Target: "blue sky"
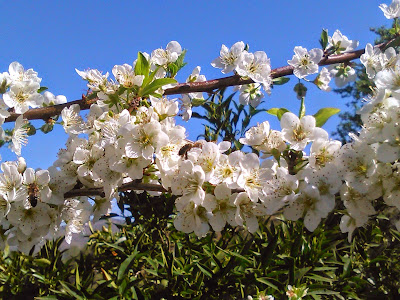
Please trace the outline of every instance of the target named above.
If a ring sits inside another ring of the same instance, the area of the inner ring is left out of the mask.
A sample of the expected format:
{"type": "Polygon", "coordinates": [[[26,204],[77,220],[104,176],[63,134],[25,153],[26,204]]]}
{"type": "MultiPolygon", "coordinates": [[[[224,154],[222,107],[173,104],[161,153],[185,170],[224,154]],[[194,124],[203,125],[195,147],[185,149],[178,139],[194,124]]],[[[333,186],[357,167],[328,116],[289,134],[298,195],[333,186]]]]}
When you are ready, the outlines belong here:
{"type": "MultiPolygon", "coordinates": [[[[229,46],[238,41],[248,42],[251,51],[264,50],[270,58],[273,68],[285,65],[292,56],[294,47],[300,45],[309,49],[319,46],[318,40],[322,29],[326,27],[331,35],[337,29],[350,38],[359,40],[361,49],[376,36],[368,30],[372,27],[392,24],[383,15],[378,6],[382,1],[371,0],[367,1],[321,1],[317,0],[297,1],[153,1],[0,1],[0,7],[3,12],[0,21],[0,72],[7,71],[11,62],[18,61],[26,68],[33,68],[43,78],[42,85],[48,87],[52,93],[65,95],[69,101],[79,99],[86,89],[85,82],[76,74],[75,69],[96,68],[105,72],[110,71],[114,65],[126,63],[131,64],[139,51],[149,52],[160,47],[164,48],[169,41],[176,40],[188,51],[186,58],[188,65],[183,69],[177,79],[183,82],[197,65],[202,66],[202,74],[211,79],[225,76],[219,70],[211,67],[210,62],[219,55],[221,44],[229,46]]],[[[47,135],[40,133],[30,138],[28,146],[22,149],[22,154],[27,160],[28,166],[46,168],[55,160],[58,149],[63,147],[67,136],[59,128],[47,135]]],[[[294,111],[298,110],[299,103],[292,89],[297,80],[293,77],[287,85],[273,89],[271,96],[266,98],[263,108],[286,107],[294,111]]],[[[308,84],[309,95],[306,99],[307,113],[312,114],[322,107],[331,106],[344,109],[346,100],[333,93],[325,93],[308,84]]],[[[274,117],[264,114],[258,121],[269,120],[275,129],[280,129],[274,117]]],[[[186,126],[192,139],[200,133],[190,121],[186,126]]],[[[340,120],[335,117],[326,124],[325,129],[332,132],[340,120]]],[[[4,160],[16,158],[6,149],[2,148],[0,152],[4,160]]]]}

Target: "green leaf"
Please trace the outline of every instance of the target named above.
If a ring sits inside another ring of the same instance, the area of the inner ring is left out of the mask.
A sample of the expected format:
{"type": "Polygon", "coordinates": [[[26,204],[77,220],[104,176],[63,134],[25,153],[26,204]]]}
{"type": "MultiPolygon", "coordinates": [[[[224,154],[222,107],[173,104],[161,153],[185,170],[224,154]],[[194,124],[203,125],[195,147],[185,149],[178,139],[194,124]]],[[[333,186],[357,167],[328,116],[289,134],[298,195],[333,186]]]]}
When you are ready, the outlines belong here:
{"type": "Polygon", "coordinates": [[[313,279],[313,280],[317,281],[328,282],[330,283],[334,280],[331,278],[324,277],[316,274],[313,274],[305,276],[305,278],[313,279]]]}
{"type": "Polygon", "coordinates": [[[318,127],[322,127],[327,121],[330,117],[340,112],[340,109],[329,107],[325,108],[323,108],[318,111],[314,116],[316,120],[316,126],[318,127]]]}
{"type": "Polygon", "coordinates": [[[165,85],[170,84],[177,83],[177,81],[175,79],[171,78],[161,78],[155,80],[148,85],[144,87],[142,85],[142,87],[139,91],[139,96],[144,97],[149,95],[154,92],[158,89],[165,85]]]}
{"type": "Polygon", "coordinates": [[[76,264],[75,273],[75,279],[76,287],[79,291],[80,290],[81,280],[80,282],[79,269],[78,264],[76,264]]]}
{"type": "Polygon", "coordinates": [[[178,58],[175,62],[175,64],[178,68],[178,71],[186,65],[188,63],[183,62],[184,58],[186,54],[187,50],[186,49],[182,51],[178,58]]]}
{"type": "Polygon", "coordinates": [[[44,91],[48,90],[48,88],[44,86],[40,87],[37,91],[37,93],[40,93],[44,91]]]}
{"type": "Polygon", "coordinates": [[[117,279],[118,281],[122,279],[126,272],[126,271],[131,264],[134,258],[136,257],[137,253],[137,246],[136,246],[133,254],[130,255],[122,262],[118,271],[117,279]]]}
{"type": "Polygon", "coordinates": [[[49,260],[45,258],[42,258],[38,259],[34,259],[33,262],[35,265],[43,267],[47,267],[47,266],[51,265],[51,264],[50,260],[49,260]]]}
{"type": "Polygon", "coordinates": [[[196,264],[197,266],[202,272],[203,273],[208,277],[211,278],[212,276],[212,271],[207,268],[204,265],[204,267],[199,263],[196,264]]]}
{"type": "Polygon", "coordinates": [[[239,150],[243,148],[243,143],[242,145],[239,141],[235,140],[234,143],[235,146],[237,150],[239,150]]]}
{"type": "Polygon", "coordinates": [[[191,103],[193,107],[202,106],[206,101],[207,100],[197,98],[193,98],[191,101],[191,103]]]}
{"type": "Polygon", "coordinates": [[[272,108],[266,111],[266,112],[272,115],[278,116],[277,117],[280,121],[281,119],[281,118],[284,113],[289,112],[289,110],[285,108],[272,108]]]}
{"type": "Polygon", "coordinates": [[[78,291],[74,291],[72,286],[68,283],[60,280],[59,282],[63,288],[68,294],[72,296],[76,299],[85,299],[82,296],[78,295],[78,291]]]}
{"type": "Polygon", "coordinates": [[[54,125],[49,123],[44,124],[43,126],[41,126],[40,130],[44,133],[46,134],[52,131],[54,127],[54,125]]]}
{"type": "Polygon", "coordinates": [[[117,285],[115,283],[112,279],[111,275],[106,272],[108,271],[106,271],[102,268],[101,267],[101,271],[103,275],[106,279],[108,281],[110,281],[111,286],[116,289],[117,289],[117,285]]]}
{"type": "Polygon", "coordinates": [[[328,42],[328,31],[327,29],[323,29],[321,33],[321,36],[319,41],[322,48],[324,50],[326,49],[328,42]]]}
{"type": "Polygon", "coordinates": [[[172,77],[173,79],[179,70],[178,66],[176,64],[172,63],[168,64],[168,65],[167,69],[171,75],[171,79],[172,77]]]}
{"type": "Polygon", "coordinates": [[[289,82],[290,78],[288,77],[277,77],[279,78],[274,78],[273,80],[273,84],[276,85],[282,85],[288,82],[289,82]]]}
{"type": "Polygon", "coordinates": [[[264,277],[260,277],[262,278],[256,278],[256,280],[274,289],[275,290],[280,291],[280,290],[277,286],[273,284],[269,281],[268,282],[268,278],[264,277]]]}
{"type": "Polygon", "coordinates": [[[144,75],[146,78],[149,74],[150,68],[150,65],[148,61],[144,55],[140,52],[138,52],[138,55],[137,60],[135,66],[135,75],[144,75]]]}

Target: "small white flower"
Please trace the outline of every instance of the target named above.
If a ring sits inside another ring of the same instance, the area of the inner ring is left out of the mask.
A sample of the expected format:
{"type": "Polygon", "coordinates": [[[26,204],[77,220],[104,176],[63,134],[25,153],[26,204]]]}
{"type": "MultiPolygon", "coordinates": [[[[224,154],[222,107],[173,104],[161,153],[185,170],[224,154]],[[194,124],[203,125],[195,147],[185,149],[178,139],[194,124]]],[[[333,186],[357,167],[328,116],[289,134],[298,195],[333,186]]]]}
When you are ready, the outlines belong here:
{"type": "Polygon", "coordinates": [[[380,89],[388,89],[396,93],[400,93],[400,74],[398,70],[388,69],[384,69],[376,74],[375,81],[376,86],[380,89]]]}
{"type": "Polygon", "coordinates": [[[308,116],[304,116],[301,120],[294,114],[290,112],[286,112],[281,119],[281,123],[283,138],[285,140],[291,144],[291,148],[295,150],[303,150],[306,146],[308,142],[315,140],[319,138],[326,139],[328,138],[328,133],[321,128],[315,126],[316,122],[314,117],[310,115],[308,116]]]}
{"type": "Polygon", "coordinates": [[[26,125],[26,121],[27,120],[23,119],[23,115],[20,115],[17,119],[15,123],[14,129],[12,133],[12,144],[11,148],[14,153],[16,153],[20,157],[21,153],[22,146],[25,146],[28,142],[28,133],[27,135],[28,129],[24,126],[26,125]]]}
{"type": "Polygon", "coordinates": [[[313,82],[316,84],[318,88],[322,90],[327,92],[331,91],[331,86],[330,88],[329,84],[331,80],[331,76],[330,73],[326,67],[323,67],[318,75],[313,82]]]}
{"type": "Polygon", "coordinates": [[[31,81],[40,84],[40,83],[42,79],[38,77],[38,73],[36,72],[32,69],[24,70],[23,66],[19,63],[18,62],[14,62],[9,65],[9,76],[13,83],[25,81],[31,81]]]}
{"type": "Polygon", "coordinates": [[[48,106],[62,104],[67,103],[67,99],[64,95],[60,95],[56,96],[50,92],[49,91],[45,91],[43,95],[44,97],[44,104],[46,104],[48,106]]]}
{"type": "Polygon", "coordinates": [[[305,77],[310,74],[318,73],[318,64],[322,58],[324,52],[320,49],[314,48],[307,52],[307,49],[297,45],[294,49],[295,54],[292,59],[287,61],[289,65],[293,66],[294,70],[293,72],[295,76],[301,79],[305,77]]]}
{"type": "Polygon", "coordinates": [[[260,167],[259,157],[253,153],[247,153],[240,162],[240,164],[242,171],[238,178],[237,183],[241,188],[245,189],[246,192],[251,200],[256,203],[260,197],[264,183],[268,180],[272,178],[271,169],[261,168],[260,167]]]}
{"type": "Polygon", "coordinates": [[[201,205],[203,201],[205,196],[205,191],[201,188],[205,180],[205,175],[203,169],[199,166],[194,164],[189,160],[187,160],[182,162],[181,166],[180,166],[178,175],[174,178],[172,180],[171,190],[174,195],[183,195],[176,200],[176,206],[179,211],[185,208],[189,203],[193,203],[197,205],[201,205]]]}
{"type": "Polygon", "coordinates": [[[37,92],[40,87],[39,83],[32,81],[23,81],[21,82],[16,82],[12,84],[9,91],[3,95],[3,99],[5,104],[9,107],[14,109],[17,114],[22,114],[29,110],[29,106],[35,108],[40,107],[43,102],[43,96],[37,92]]]}
{"type": "Polygon", "coordinates": [[[237,194],[231,195],[231,191],[226,184],[221,184],[216,186],[214,192],[215,196],[207,194],[203,202],[203,206],[209,211],[213,213],[209,217],[209,222],[212,227],[215,231],[220,232],[224,228],[226,223],[230,224],[232,226],[237,226],[235,219],[236,206],[234,204],[237,194]]]}
{"type": "Polygon", "coordinates": [[[340,141],[334,140],[329,140],[319,139],[314,141],[311,147],[310,152],[309,163],[312,168],[319,168],[319,169],[324,167],[328,164],[335,161],[339,154],[339,150],[342,145],[340,141]]]}
{"type": "Polygon", "coordinates": [[[400,17],[400,0],[393,0],[389,7],[387,4],[380,4],[379,7],[383,12],[385,17],[388,19],[392,19],[395,18],[400,17]]]}
{"type": "Polygon", "coordinates": [[[69,107],[66,107],[62,110],[61,114],[63,121],[63,125],[64,129],[67,134],[73,134],[75,135],[83,133],[84,129],[84,125],[82,117],[79,115],[80,111],[80,107],[78,104],[74,104],[69,107]]]}
{"type": "Polygon", "coordinates": [[[382,63],[381,56],[382,54],[380,49],[376,47],[374,47],[369,43],[368,43],[365,48],[365,52],[360,58],[361,63],[365,66],[367,75],[370,79],[374,78],[377,72],[379,72],[382,68],[382,63]]]}
{"type": "Polygon", "coordinates": [[[230,72],[236,69],[238,65],[242,58],[242,54],[244,53],[245,44],[241,41],[236,43],[229,49],[224,45],[222,45],[220,52],[220,57],[214,59],[211,65],[216,68],[221,68],[223,73],[225,74],[230,72]]]}
{"type": "Polygon", "coordinates": [[[160,66],[164,66],[168,64],[168,63],[172,63],[176,61],[181,53],[182,53],[182,49],[180,44],[176,41],[172,41],[167,44],[167,46],[165,50],[161,48],[154,50],[151,55],[151,62],[155,64],[160,66]]]}
{"type": "Polygon", "coordinates": [[[108,72],[104,75],[99,71],[95,69],[91,69],[87,71],[80,71],[76,69],[75,69],[78,74],[85,80],[88,81],[88,88],[89,88],[94,92],[102,91],[105,92],[107,91],[108,81],[107,77],[108,78],[109,74],[108,72]]]}
{"type": "Polygon", "coordinates": [[[134,70],[131,65],[125,64],[123,65],[115,65],[113,68],[112,72],[116,80],[123,86],[127,88],[131,88],[135,86],[136,86],[140,87],[142,84],[144,79],[144,75],[135,75],[134,70]]]}
{"type": "Polygon", "coordinates": [[[276,173],[271,180],[267,180],[263,188],[263,193],[261,197],[261,201],[267,209],[267,214],[274,214],[279,211],[282,207],[295,201],[298,195],[296,195],[296,191],[298,187],[298,180],[295,175],[290,175],[287,168],[278,167],[276,173]]]}
{"type": "Polygon", "coordinates": [[[333,77],[335,77],[335,83],[337,87],[342,87],[346,85],[348,83],[356,80],[357,76],[355,70],[350,66],[343,63],[336,65],[331,65],[330,68],[330,72],[333,77]]]}
{"type": "Polygon", "coordinates": [[[174,220],[174,225],[176,229],[184,232],[185,233],[189,233],[193,232],[199,237],[204,237],[208,232],[210,228],[208,221],[208,215],[211,214],[207,212],[205,208],[192,202],[191,202],[180,210],[174,220]]]}
{"type": "Polygon", "coordinates": [[[239,226],[243,226],[245,222],[247,229],[250,233],[256,232],[259,226],[257,216],[262,216],[266,215],[266,210],[264,206],[260,204],[255,203],[251,200],[246,192],[240,192],[237,196],[234,202],[236,208],[235,221],[239,226]]]}
{"type": "Polygon", "coordinates": [[[359,42],[355,40],[350,40],[345,36],[338,30],[336,30],[333,35],[332,37],[328,37],[328,43],[327,47],[328,49],[332,47],[335,49],[335,54],[338,54],[351,51],[355,49],[358,46],[359,42]]]}
{"type": "Polygon", "coordinates": [[[257,51],[253,53],[244,52],[243,57],[236,69],[238,74],[241,76],[251,78],[254,82],[263,84],[266,91],[268,91],[270,86],[272,82],[271,73],[271,69],[270,60],[267,56],[265,52],[261,51],[257,51]]]}
{"type": "Polygon", "coordinates": [[[135,158],[142,157],[146,159],[151,159],[156,151],[161,147],[168,143],[168,137],[161,129],[161,123],[153,121],[145,124],[133,126],[132,124],[128,124],[121,129],[121,131],[127,142],[125,147],[126,155],[131,158],[135,158]]]}
{"type": "Polygon", "coordinates": [[[249,85],[244,85],[240,86],[239,91],[240,91],[239,100],[240,104],[245,105],[249,105],[249,104],[254,108],[256,108],[261,102],[264,97],[264,95],[261,91],[261,86],[259,83],[258,85],[254,84],[247,84],[249,85]]]}

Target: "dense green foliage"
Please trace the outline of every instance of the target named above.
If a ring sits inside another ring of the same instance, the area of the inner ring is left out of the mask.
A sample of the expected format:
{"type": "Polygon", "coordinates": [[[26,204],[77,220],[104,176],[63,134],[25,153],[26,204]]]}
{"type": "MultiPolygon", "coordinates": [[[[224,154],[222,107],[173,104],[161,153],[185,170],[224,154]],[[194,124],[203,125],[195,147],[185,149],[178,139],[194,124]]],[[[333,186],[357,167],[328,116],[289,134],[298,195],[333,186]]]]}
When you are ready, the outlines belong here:
{"type": "Polygon", "coordinates": [[[338,215],[333,214],[313,233],[308,232],[300,222],[288,222],[279,217],[264,220],[258,232],[252,235],[243,230],[227,228],[220,234],[210,234],[202,239],[175,230],[169,217],[174,199],[129,193],[122,197],[131,208],[144,208],[132,224],[120,226],[121,230],[113,233],[108,229],[93,232],[87,250],[74,260],[63,262],[58,248],[61,241],[49,242],[36,257],[4,252],[0,260],[0,298],[6,299],[48,299],[242,299],[249,295],[272,294],[277,299],[287,299],[285,294],[288,285],[308,287],[308,299],[393,299],[399,296],[400,276],[399,252],[400,234],[391,229],[390,220],[376,217],[376,222],[357,232],[350,244],[347,240],[347,235],[341,233],[338,227],[338,215]]]}

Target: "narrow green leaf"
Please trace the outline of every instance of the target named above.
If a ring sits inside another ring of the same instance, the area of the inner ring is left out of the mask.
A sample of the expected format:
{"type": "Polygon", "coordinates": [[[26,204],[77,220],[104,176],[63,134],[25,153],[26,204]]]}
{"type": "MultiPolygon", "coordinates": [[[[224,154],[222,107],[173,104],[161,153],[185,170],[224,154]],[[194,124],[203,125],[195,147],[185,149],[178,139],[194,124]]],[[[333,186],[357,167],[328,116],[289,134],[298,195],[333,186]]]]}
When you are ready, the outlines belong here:
{"type": "Polygon", "coordinates": [[[275,285],[271,283],[268,279],[269,278],[263,277],[259,277],[261,278],[256,278],[256,280],[272,288],[277,291],[280,291],[280,289],[275,285]]]}
{"type": "Polygon", "coordinates": [[[51,265],[51,264],[50,260],[49,260],[45,258],[41,258],[39,259],[35,259],[34,258],[33,263],[38,266],[45,267],[51,265]]]}
{"type": "Polygon", "coordinates": [[[44,91],[48,90],[48,88],[44,86],[40,87],[37,91],[37,93],[40,93],[44,91]]]}
{"type": "Polygon", "coordinates": [[[307,278],[312,279],[316,281],[329,282],[330,284],[333,280],[333,279],[325,277],[315,274],[311,274],[311,275],[304,276],[307,278]]]}
{"type": "Polygon", "coordinates": [[[137,244],[136,246],[133,254],[129,255],[121,264],[118,271],[117,280],[120,281],[124,276],[126,272],[126,271],[132,262],[135,257],[136,257],[137,253],[137,244]]]}
{"type": "Polygon", "coordinates": [[[211,278],[212,276],[212,272],[210,270],[206,270],[209,268],[206,269],[206,267],[204,267],[199,263],[196,264],[199,269],[208,277],[211,278]]]}
{"type": "Polygon", "coordinates": [[[322,48],[324,50],[326,49],[328,42],[328,31],[327,29],[323,29],[321,33],[321,36],[319,41],[322,48]]]}
{"type": "Polygon", "coordinates": [[[139,96],[144,97],[154,92],[158,89],[165,85],[170,84],[177,83],[177,81],[175,79],[171,78],[161,78],[155,80],[146,86],[141,88],[139,91],[139,96]]]}
{"type": "Polygon", "coordinates": [[[76,264],[75,273],[75,279],[76,287],[79,291],[80,289],[81,284],[80,280],[79,271],[78,264],[76,264]]]}
{"type": "Polygon", "coordinates": [[[273,80],[273,84],[276,85],[282,85],[288,82],[289,82],[290,78],[288,77],[277,77],[279,78],[274,78],[273,80]]]}
{"type": "Polygon", "coordinates": [[[72,286],[68,283],[60,280],[59,282],[63,288],[68,294],[72,296],[76,299],[85,299],[76,292],[78,291],[74,291],[72,286]]]}
{"type": "Polygon", "coordinates": [[[149,74],[150,68],[150,65],[148,61],[144,55],[140,52],[138,52],[138,55],[137,60],[135,66],[135,75],[144,75],[146,78],[149,74]]]}
{"type": "Polygon", "coordinates": [[[327,121],[330,117],[340,112],[340,109],[329,107],[325,108],[323,108],[318,111],[314,116],[316,120],[316,126],[318,127],[322,127],[327,121]]]}

